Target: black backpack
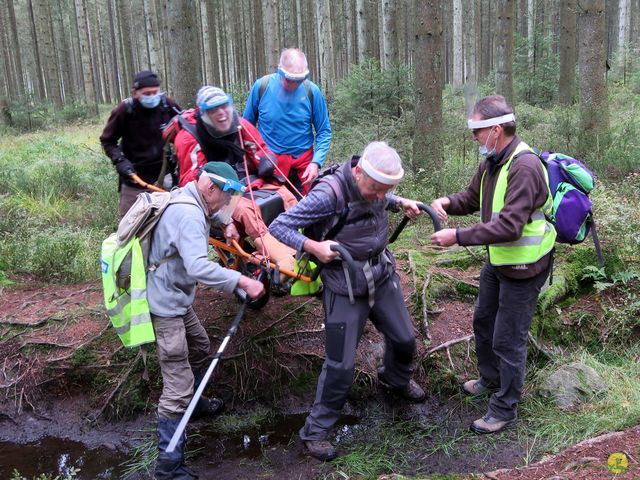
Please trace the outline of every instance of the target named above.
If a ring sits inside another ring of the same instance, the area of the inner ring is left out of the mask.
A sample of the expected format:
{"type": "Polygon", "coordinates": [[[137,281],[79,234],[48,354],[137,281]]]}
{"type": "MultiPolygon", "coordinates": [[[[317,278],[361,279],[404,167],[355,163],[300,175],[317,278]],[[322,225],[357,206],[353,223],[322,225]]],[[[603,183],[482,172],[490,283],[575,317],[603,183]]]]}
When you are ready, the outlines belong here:
{"type": "Polygon", "coordinates": [[[346,223],[349,211],[349,207],[344,198],[344,181],[342,173],[339,170],[342,165],[332,164],[321,172],[314,180],[310,189],[311,192],[319,183],[324,183],[330,186],[337,198],[335,213],[333,217],[324,222],[312,224],[304,228],[303,233],[306,237],[316,241],[320,241],[332,239],[336,237],[346,223]]]}

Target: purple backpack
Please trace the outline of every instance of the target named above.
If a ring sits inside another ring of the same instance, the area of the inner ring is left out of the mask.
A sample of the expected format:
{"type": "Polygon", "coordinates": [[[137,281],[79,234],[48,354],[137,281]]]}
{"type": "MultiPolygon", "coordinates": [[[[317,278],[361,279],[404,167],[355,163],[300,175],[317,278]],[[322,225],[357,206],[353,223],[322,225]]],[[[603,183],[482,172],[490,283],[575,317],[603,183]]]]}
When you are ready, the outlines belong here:
{"type": "Polygon", "coordinates": [[[593,225],[592,212],[592,203],[588,195],[594,187],[595,180],[592,172],[580,161],[561,153],[549,152],[541,152],[541,157],[548,171],[550,188],[553,199],[553,211],[551,221],[557,230],[557,241],[562,243],[575,244],[583,242],[587,236],[593,225]]]}

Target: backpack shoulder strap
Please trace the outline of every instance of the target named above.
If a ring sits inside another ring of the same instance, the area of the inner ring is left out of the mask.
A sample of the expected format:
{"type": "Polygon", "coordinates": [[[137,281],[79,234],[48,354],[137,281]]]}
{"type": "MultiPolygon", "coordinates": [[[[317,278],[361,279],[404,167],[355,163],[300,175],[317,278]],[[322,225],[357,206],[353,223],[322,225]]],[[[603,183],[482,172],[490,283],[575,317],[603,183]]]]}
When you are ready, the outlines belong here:
{"type": "Polygon", "coordinates": [[[311,111],[311,121],[313,121],[313,116],[314,108],[313,101],[314,97],[310,82],[308,79],[305,79],[303,83],[308,98],[310,103],[311,111]]]}
{"type": "Polygon", "coordinates": [[[269,73],[268,75],[264,75],[260,80],[260,85],[258,95],[258,106],[260,102],[260,101],[264,94],[266,90],[269,80],[271,76],[269,73]]]}
{"type": "Polygon", "coordinates": [[[134,103],[134,99],[131,97],[127,97],[124,101],[125,107],[125,111],[127,115],[131,115],[133,112],[134,103]]]}
{"type": "Polygon", "coordinates": [[[337,218],[335,222],[324,236],[324,240],[335,238],[345,225],[349,212],[349,208],[345,201],[342,183],[341,179],[338,176],[337,171],[336,173],[329,175],[322,180],[332,189],[336,197],[336,205],[335,209],[337,218]]]}
{"type": "Polygon", "coordinates": [[[202,143],[201,142],[198,136],[197,131],[195,125],[191,124],[188,120],[181,115],[178,115],[178,120],[180,124],[181,128],[182,128],[191,134],[200,145],[202,143]]]}

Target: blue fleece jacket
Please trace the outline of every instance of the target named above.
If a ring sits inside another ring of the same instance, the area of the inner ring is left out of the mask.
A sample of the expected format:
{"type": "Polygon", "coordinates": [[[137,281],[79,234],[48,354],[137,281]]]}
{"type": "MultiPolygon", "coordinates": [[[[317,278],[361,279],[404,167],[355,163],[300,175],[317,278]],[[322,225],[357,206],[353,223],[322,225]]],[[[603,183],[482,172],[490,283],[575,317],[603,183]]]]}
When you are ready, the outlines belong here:
{"type": "Polygon", "coordinates": [[[261,98],[259,98],[261,79],[257,80],[251,89],[243,115],[245,119],[257,126],[260,133],[271,150],[278,154],[287,154],[297,157],[310,148],[314,146],[314,129],[315,131],[315,142],[314,153],[312,161],[321,167],[329,150],[332,132],[325,98],[316,84],[309,82],[313,103],[312,107],[305,87],[302,82],[295,91],[290,92],[284,89],[281,82],[282,78],[278,72],[270,75],[266,88],[261,98]]]}

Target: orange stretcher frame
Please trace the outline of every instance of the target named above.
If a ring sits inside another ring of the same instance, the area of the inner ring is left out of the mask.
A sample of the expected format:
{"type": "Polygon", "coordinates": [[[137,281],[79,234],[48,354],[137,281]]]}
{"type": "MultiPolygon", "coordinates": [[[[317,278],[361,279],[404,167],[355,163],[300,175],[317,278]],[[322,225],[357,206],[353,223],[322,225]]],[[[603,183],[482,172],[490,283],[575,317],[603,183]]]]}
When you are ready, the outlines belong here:
{"type": "MultiPolygon", "coordinates": [[[[244,260],[252,264],[270,269],[276,269],[277,265],[264,258],[259,258],[245,251],[235,240],[231,240],[231,246],[225,242],[210,236],[208,244],[212,245],[221,260],[222,264],[227,268],[239,271],[241,267],[241,260],[244,260]],[[222,254],[222,251],[228,252],[235,256],[234,261],[229,261],[226,256],[222,254]]],[[[131,177],[134,182],[143,187],[149,190],[159,192],[166,192],[166,190],[155,185],[147,183],[134,173],[131,177]]],[[[291,278],[305,282],[312,282],[312,278],[297,273],[287,269],[280,268],[279,272],[286,275],[291,278]]]]}

